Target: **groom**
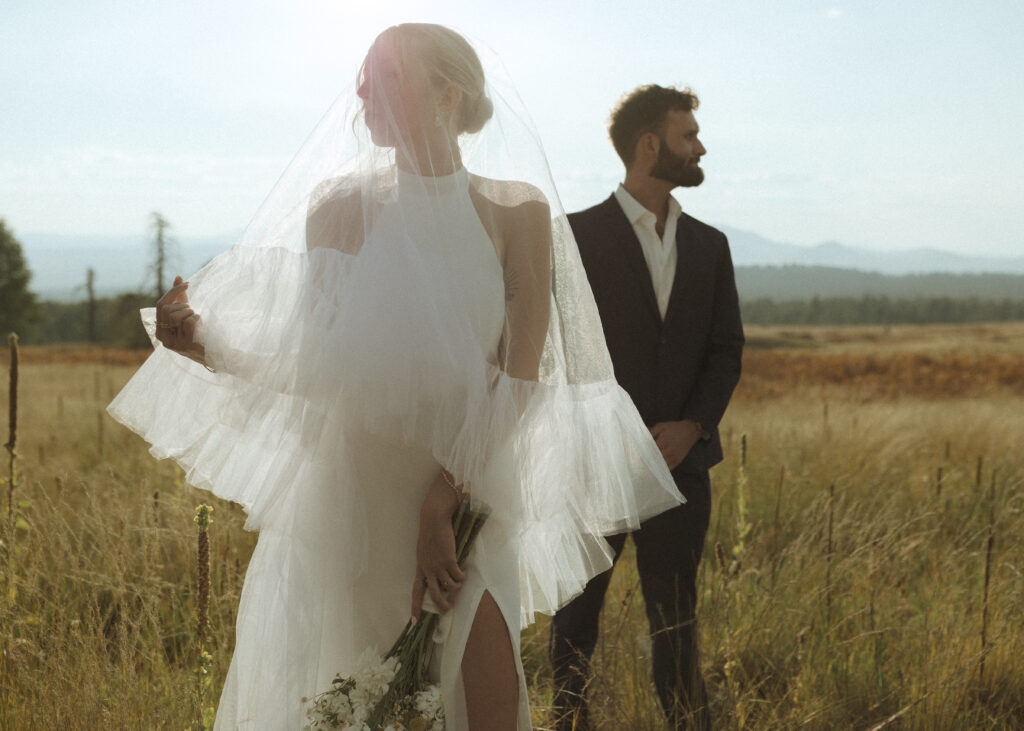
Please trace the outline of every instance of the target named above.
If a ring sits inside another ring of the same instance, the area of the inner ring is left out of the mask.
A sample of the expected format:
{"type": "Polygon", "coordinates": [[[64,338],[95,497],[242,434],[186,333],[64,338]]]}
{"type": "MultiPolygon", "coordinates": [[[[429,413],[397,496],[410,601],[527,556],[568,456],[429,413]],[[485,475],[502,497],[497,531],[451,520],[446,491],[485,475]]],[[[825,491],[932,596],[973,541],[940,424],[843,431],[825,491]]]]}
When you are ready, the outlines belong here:
{"type": "MultiPolygon", "coordinates": [[[[610,139],[626,168],[625,180],[605,202],[568,216],[595,297],[618,382],[634,400],[687,503],[647,520],[632,534],[653,647],[653,674],[660,701],[672,728],[709,728],[709,714],[697,649],[696,578],[710,516],[709,469],[723,458],[718,426],[739,378],[744,338],[728,242],[721,232],[683,213],[670,192],[677,187],[697,187],[704,179],[699,159],[706,153],[693,112],[700,102],[690,90],[648,85],[632,91],[611,115],[610,139]]],[[[612,570],[595,577],[581,595],[557,613],[552,623],[550,652],[556,686],[555,707],[559,729],[582,731],[591,728],[585,699],[589,660],[597,641],[599,615],[612,570]]],[[[626,534],[608,537],[618,559],[626,534]]]]}

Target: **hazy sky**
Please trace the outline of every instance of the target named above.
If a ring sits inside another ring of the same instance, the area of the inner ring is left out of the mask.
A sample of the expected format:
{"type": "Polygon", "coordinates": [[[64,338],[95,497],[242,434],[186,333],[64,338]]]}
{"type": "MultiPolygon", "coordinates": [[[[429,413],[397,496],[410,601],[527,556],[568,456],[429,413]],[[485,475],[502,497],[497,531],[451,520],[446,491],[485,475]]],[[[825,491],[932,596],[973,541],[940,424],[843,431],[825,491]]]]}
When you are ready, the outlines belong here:
{"type": "Polygon", "coordinates": [[[0,19],[0,214],[16,232],[141,233],[151,210],[160,210],[184,237],[240,231],[315,123],[350,79],[376,32],[395,22],[418,20],[447,23],[488,44],[504,61],[540,131],[565,208],[574,210],[604,199],[621,177],[621,167],[605,136],[607,113],[620,94],[643,82],[690,85],[702,98],[697,117],[707,151],[704,186],[678,195],[685,210],[707,221],[758,232],[776,240],[809,245],[830,239],[880,249],[930,246],[967,253],[1014,255],[1024,251],[1024,148],[1019,135],[1024,117],[1024,1],[919,0],[823,2],[804,0],[617,1],[367,0],[357,3],[326,0],[124,0],[4,0],[0,19]]]}

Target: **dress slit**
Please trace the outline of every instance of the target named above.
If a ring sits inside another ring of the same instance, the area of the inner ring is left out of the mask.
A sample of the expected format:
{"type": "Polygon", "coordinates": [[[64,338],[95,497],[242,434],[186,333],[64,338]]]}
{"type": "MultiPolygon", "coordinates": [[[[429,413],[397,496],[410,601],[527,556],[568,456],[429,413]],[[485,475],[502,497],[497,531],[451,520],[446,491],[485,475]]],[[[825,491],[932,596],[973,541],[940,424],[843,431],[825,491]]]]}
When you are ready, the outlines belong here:
{"type": "MultiPolygon", "coordinates": [[[[484,593],[489,593],[496,604],[503,619],[512,647],[518,686],[517,717],[517,728],[521,731],[528,731],[532,729],[525,676],[520,655],[519,633],[511,630],[518,627],[520,612],[518,598],[512,606],[496,593],[480,579],[470,578],[462,589],[449,617],[445,617],[438,638],[444,641],[438,648],[440,657],[440,683],[443,701],[446,712],[446,731],[469,731],[468,716],[462,670],[462,663],[471,630],[484,593]]],[[[473,565],[467,572],[472,571],[471,577],[481,577],[473,565]]]]}

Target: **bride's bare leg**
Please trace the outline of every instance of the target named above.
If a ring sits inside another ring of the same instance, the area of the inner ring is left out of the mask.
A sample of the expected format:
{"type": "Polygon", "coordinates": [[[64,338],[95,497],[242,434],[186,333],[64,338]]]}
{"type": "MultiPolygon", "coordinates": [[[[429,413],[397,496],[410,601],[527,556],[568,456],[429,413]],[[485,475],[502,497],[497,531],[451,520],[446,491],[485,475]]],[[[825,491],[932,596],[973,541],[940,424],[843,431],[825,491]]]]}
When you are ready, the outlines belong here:
{"type": "Polygon", "coordinates": [[[470,731],[516,731],[519,685],[514,652],[508,629],[501,611],[489,592],[484,592],[479,604],[467,642],[461,665],[470,731]]]}

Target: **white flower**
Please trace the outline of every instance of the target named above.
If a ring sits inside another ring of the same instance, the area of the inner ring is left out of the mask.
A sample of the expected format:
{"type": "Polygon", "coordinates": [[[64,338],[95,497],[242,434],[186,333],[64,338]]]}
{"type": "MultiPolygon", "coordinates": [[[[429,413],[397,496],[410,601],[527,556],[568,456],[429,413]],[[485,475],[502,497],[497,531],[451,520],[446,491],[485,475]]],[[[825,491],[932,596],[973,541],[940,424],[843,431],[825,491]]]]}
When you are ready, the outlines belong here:
{"type": "Polygon", "coordinates": [[[352,720],[360,725],[366,719],[373,707],[376,700],[370,693],[368,689],[357,684],[350,692],[349,699],[351,703],[352,713],[352,720]]]}
{"type": "Polygon", "coordinates": [[[438,720],[443,719],[443,709],[440,688],[436,685],[428,685],[426,689],[417,693],[415,697],[415,709],[427,720],[438,720]]]}
{"type": "Polygon", "coordinates": [[[340,694],[336,700],[333,709],[342,720],[349,721],[354,720],[352,706],[348,697],[340,694]]]}
{"type": "Polygon", "coordinates": [[[376,650],[371,648],[363,652],[357,663],[357,668],[352,677],[356,684],[356,688],[362,690],[374,703],[382,697],[396,674],[399,664],[397,658],[392,657],[384,660],[376,650]]]}

